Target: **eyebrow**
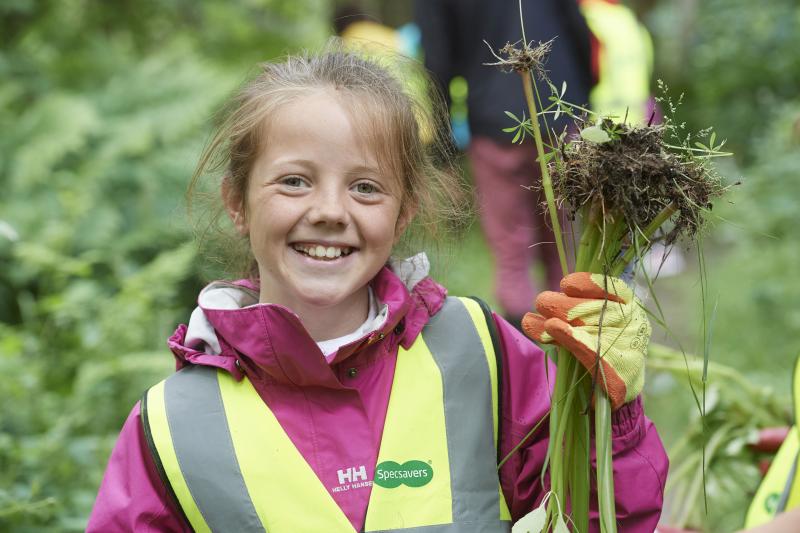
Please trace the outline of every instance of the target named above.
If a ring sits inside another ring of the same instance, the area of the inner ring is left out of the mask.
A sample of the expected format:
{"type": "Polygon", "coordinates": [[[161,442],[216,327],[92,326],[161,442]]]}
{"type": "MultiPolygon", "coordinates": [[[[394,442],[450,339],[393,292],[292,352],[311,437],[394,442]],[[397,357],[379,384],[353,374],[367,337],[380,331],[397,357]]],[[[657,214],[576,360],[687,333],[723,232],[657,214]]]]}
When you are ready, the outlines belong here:
{"type": "Polygon", "coordinates": [[[353,168],[348,171],[348,175],[373,174],[380,174],[380,169],[376,166],[360,165],[353,168]]]}
{"type": "MultiPolygon", "coordinates": [[[[317,164],[310,160],[301,158],[297,159],[277,160],[271,164],[275,166],[292,165],[296,165],[311,169],[317,169],[317,164]]],[[[374,174],[380,174],[380,168],[377,166],[363,165],[359,165],[352,168],[347,171],[347,175],[374,174]]]]}
{"type": "Polygon", "coordinates": [[[316,168],[316,164],[310,160],[304,159],[294,159],[280,160],[280,159],[272,162],[272,166],[293,165],[297,165],[302,166],[308,168],[316,168]]]}

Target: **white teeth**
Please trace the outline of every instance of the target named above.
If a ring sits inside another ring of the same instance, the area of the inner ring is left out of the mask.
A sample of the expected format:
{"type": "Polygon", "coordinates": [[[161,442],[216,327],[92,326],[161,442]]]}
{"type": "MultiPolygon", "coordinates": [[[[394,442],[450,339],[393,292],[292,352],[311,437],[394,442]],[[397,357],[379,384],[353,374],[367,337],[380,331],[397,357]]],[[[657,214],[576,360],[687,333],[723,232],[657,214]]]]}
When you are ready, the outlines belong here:
{"type": "Polygon", "coordinates": [[[320,245],[313,245],[309,246],[303,245],[294,245],[293,248],[297,251],[316,258],[321,258],[332,259],[341,257],[343,255],[347,255],[351,252],[351,248],[346,247],[342,248],[331,246],[327,247],[320,245]]]}

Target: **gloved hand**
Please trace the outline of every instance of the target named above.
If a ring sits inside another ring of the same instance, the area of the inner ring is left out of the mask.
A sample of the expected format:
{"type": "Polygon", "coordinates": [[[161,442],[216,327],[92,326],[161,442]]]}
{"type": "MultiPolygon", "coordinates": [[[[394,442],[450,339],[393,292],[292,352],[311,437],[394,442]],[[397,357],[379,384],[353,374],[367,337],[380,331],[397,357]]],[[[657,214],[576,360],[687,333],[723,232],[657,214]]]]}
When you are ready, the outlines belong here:
{"type": "Polygon", "coordinates": [[[560,283],[562,292],[545,291],[536,298],[537,314],[527,312],[522,322],[523,331],[531,338],[541,343],[556,344],[569,350],[601,385],[606,392],[614,409],[633,399],[641,392],[644,382],[644,361],[651,333],[651,327],[645,312],[629,287],[621,279],[582,272],[567,275],[560,283]],[[596,367],[598,356],[598,340],[600,344],[600,357],[603,373],[596,367]]]}

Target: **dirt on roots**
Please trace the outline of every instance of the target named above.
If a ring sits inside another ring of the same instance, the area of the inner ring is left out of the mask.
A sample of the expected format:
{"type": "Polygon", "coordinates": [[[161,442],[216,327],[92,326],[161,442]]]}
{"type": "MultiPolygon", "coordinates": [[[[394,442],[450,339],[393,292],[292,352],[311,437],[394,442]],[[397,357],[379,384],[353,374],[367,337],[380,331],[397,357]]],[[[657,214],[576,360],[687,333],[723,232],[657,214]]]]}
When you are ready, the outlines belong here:
{"type": "MultiPolygon", "coordinates": [[[[615,124],[607,119],[602,122],[603,130],[610,132],[611,140],[598,143],[579,138],[561,146],[561,156],[550,164],[555,194],[573,215],[585,206],[598,205],[606,215],[621,214],[631,231],[646,228],[668,205],[676,208],[672,226],[665,238],[669,244],[679,237],[694,237],[702,225],[703,213],[712,208],[712,201],[724,191],[721,178],[710,166],[707,159],[675,152],[667,147],[664,138],[667,129],[664,125],[634,126],[615,124]]],[[[578,121],[579,128],[588,126],[578,121]]]]}

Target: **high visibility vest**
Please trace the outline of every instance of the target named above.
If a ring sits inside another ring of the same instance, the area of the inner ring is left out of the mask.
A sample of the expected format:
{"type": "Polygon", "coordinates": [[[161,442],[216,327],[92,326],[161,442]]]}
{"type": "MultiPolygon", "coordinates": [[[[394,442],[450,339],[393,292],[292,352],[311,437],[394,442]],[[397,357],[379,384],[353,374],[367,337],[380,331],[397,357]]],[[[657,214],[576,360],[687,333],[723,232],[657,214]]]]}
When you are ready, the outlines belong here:
{"type": "MultiPolygon", "coordinates": [[[[450,297],[408,350],[400,347],[363,531],[399,531],[407,529],[422,533],[491,532],[510,531],[510,514],[499,485],[497,466],[499,364],[496,336],[488,309],[475,300],[450,297]]],[[[247,379],[237,382],[227,373],[210,367],[194,366],[182,369],[146,392],[142,405],[143,428],[157,467],[194,531],[271,532],[353,532],[354,528],[247,379]]]]}
{"type": "Polygon", "coordinates": [[[789,509],[800,507],[800,473],[798,473],[800,458],[800,389],[800,356],[795,362],[792,387],[794,418],[794,424],[773,460],[748,510],[745,522],[745,527],[750,528],[769,522],[777,515],[789,509]]]}
{"type": "Polygon", "coordinates": [[[583,0],[579,6],[591,31],[601,44],[599,60],[599,80],[590,93],[590,104],[594,112],[605,115],[613,115],[620,122],[627,116],[627,123],[635,125],[640,124],[649,119],[645,114],[647,103],[650,96],[650,79],[653,61],[652,41],[647,31],[638,21],[634,13],[624,5],[610,3],[603,0],[583,0]]]}

